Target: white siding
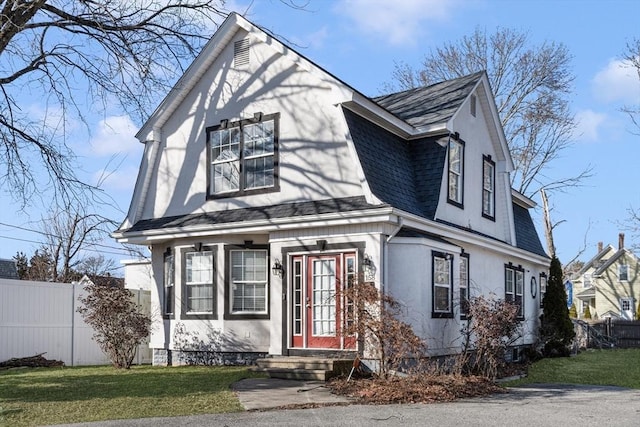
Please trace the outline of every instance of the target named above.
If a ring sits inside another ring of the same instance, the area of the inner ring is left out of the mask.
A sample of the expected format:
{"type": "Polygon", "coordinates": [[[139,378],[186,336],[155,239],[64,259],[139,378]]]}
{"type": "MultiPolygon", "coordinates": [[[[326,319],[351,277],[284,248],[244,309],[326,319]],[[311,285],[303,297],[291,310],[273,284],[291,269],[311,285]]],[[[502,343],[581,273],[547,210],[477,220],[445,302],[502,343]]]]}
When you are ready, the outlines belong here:
{"type": "MultiPolygon", "coordinates": [[[[341,110],[335,103],[344,100],[327,79],[299,66],[287,55],[277,51],[268,44],[251,37],[251,64],[248,69],[238,70],[233,68],[233,42],[223,51],[163,127],[161,150],[143,216],[153,218],[203,211],[217,211],[244,207],[354,196],[363,193],[345,137],[347,130],[341,110]],[[218,125],[222,119],[233,121],[252,117],[257,111],[265,114],[280,113],[279,156],[280,192],[206,201],[208,166],[206,162],[206,127],[218,125]]],[[[241,39],[247,34],[239,33],[233,41],[241,39]]]]}

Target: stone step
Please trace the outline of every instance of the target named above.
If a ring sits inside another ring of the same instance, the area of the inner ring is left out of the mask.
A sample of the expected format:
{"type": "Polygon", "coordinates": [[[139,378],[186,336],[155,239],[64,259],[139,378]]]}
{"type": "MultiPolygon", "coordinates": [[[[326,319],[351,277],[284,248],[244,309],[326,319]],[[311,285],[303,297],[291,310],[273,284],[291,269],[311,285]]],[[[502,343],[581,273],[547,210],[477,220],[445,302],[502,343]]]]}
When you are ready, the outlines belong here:
{"type": "Polygon", "coordinates": [[[289,368],[254,368],[254,371],[266,373],[271,378],[296,380],[313,381],[325,381],[335,376],[331,371],[289,368]]]}
{"type": "Polygon", "coordinates": [[[271,357],[273,358],[257,359],[255,371],[260,372],[264,372],[272,378],[310,380],[319,380],[324,381],[330,378],[343,374],[348,374],[353,364],[353,360],[347,359],[330,359],[306,357],[271,357]]]}

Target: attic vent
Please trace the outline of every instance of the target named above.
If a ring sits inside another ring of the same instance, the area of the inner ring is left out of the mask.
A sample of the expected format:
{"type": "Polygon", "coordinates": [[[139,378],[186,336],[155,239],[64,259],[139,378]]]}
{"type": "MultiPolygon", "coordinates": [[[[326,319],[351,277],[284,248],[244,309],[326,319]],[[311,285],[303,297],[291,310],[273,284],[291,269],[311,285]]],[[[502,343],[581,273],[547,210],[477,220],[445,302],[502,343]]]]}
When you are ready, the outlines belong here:
{"type": "Polygon", "coordinates": [[[474,117],[476,117],[476,97],[475,95],[471,95],[470,100],[470,114],[474,117]]]}
{"type": "Polygon", "coordinates": [[[234,63],[236,67],[248,66],[249,60],[250,44],[249,39],[245,39],[234,42],[234,63]]]}

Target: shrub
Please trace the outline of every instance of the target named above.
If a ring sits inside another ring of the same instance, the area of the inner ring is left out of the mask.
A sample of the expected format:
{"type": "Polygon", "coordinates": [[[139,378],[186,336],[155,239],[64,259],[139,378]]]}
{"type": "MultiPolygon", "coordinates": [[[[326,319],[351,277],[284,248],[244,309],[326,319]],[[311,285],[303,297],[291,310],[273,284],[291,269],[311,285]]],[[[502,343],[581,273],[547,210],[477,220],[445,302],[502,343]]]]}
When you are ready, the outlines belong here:
{"type": "Polygon", "coordinates": [[[109,358],[114,367],[129,369],[132,363],[137,347],[150,333],[151,320],[149,316],[141,313],[138,306],[133,300],[133,293],[127,289],[91,284],[85,287],[88,295],[78,298],[82,305],[77,310],[88,324],[93,327],[94,331],[93,337],[99,345],[102,350],[109,358]]]}
{"type": "Polygon", "coordinates": [[[592,317],[589,306],[588,305],[585,309],[583,316],[584,319],[592,319],[592,317]]]}
{"type": "Polygon", "coordinates": [[[493,380],[505,363],[504,356],[509,346],[520,336],[517,305],[508,301],[488,299],[482,296],[471,298],[469,306],[468,322],[461,331],[466,338],[465,346],[466,350],[463,355],[464,363],[471,372],[493,380]]]}
{"type": "Polygon", "coordinates": [[[563,281],[563,274],[561,265],[559,260],[554,256],[551,261],[547,289],[543,299],[543,313],[541,320],[540,338],[542,347],[542,351],[545,356],[555,357],[556,356],[569,356],[570,352],[570,346],[575,336],[573,324],[569,316],[569,311],[567,305],[567,297],[563,281]]]}
{"type": "Polygon", "coordinates": [[[352,285],[343,293],[344,301],[354,309],[347,310],[347,317],[343,333],[348,336],[358,335],[360,339],[364,339],[379,364],[376,374],[386,379],[391,371],[406,367],[406,362],[410,360],[422,360],[426,350],[426,343],[416,335],[410,325],[399,320],[401,312],[401,304],[389,295],[381,293],[372,283],[365,282],[352,285]]]}
{"type": "Polygon", "coordinates": [[[577,313],[577,309],[575,303],[572,303],[572,304],[569,310],[569,317],[572,318],[577,319],[578,315],[577,313]]]}

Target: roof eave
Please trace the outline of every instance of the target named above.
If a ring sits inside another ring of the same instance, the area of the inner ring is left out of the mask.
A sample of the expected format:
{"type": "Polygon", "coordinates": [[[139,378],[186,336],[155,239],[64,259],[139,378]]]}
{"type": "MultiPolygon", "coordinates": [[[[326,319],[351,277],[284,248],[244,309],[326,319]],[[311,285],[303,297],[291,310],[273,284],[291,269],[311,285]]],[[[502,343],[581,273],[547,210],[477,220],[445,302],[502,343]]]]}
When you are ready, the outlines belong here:
{"type": "Polygon", "coordinates": [[[367,97],[354,91],[352,99],[341,104],[346,108],[368,119],[386,129],[403,138],[408,140],[444,134],[451,132],[450,127],[450,122],[445,122],[433,124],[428,126],[414,127],[396,116],[367,97]]]}
{"type": "Polygon", "coordinates": [[[154,135],[166,122],[171,115],[198,82],[203,74],[216,59],[221,51],[240,28],[251,31],[253,27],[250,23],[235,13],[231,13],[220,26],[211,39],[207,42],[202,50],[171,89],[148,119],[134,136],[142,142],[153,139],[154,135]]]}
{"type": "Polygon", "coordinates": [[[303,227],[310,227],[344,225],[366,222],[384,222],[393,221],[391,206],[347,212],[340,212],[336,213],[267,219],[218,224],[208,224],[186,227],[178,227],[130,232],[123,230],[117,230],[110,235],[121,243],[139,244],[144,245],[171,239],[234,233],[250,233],[278,231],[303,227]]]}

